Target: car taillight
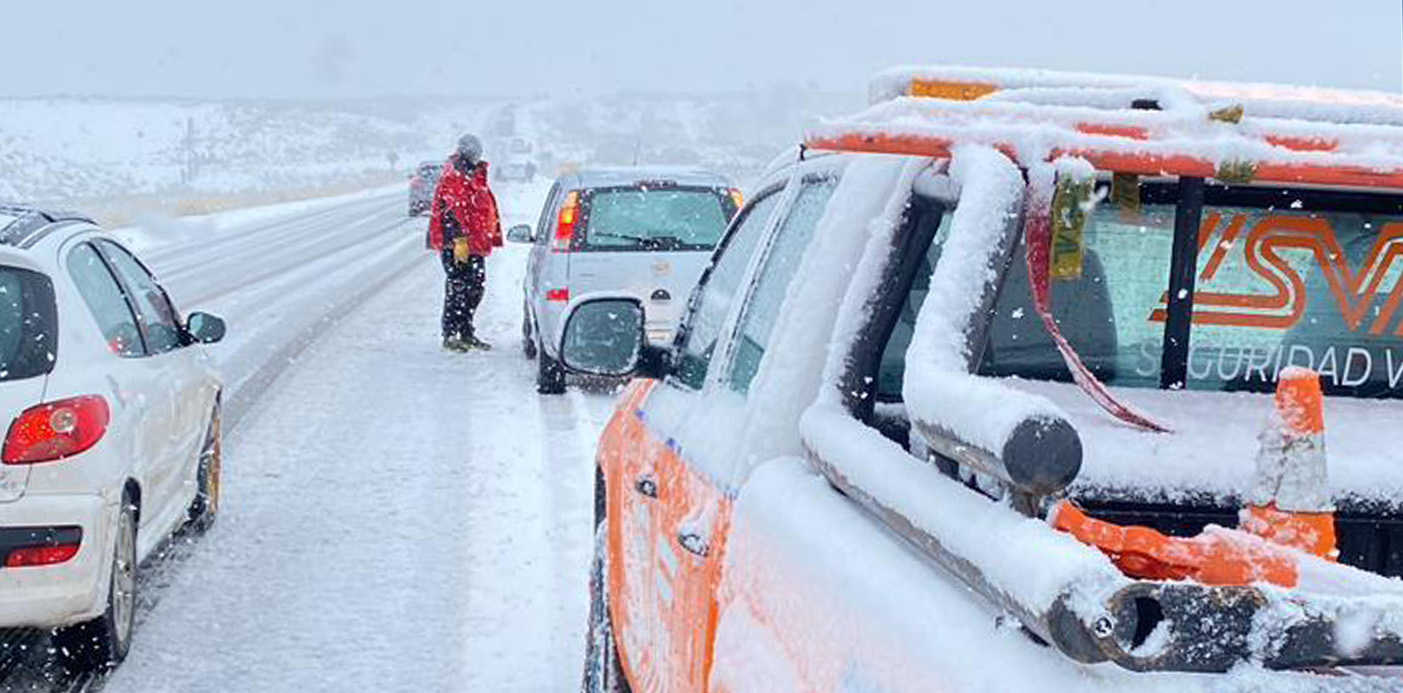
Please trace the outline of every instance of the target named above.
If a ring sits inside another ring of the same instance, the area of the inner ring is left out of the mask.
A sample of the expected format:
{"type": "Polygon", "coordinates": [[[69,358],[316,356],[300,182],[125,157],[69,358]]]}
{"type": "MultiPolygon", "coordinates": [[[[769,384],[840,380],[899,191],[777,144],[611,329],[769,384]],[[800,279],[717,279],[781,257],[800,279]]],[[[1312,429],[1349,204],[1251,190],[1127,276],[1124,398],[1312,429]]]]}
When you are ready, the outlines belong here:
{"type": "Polygon", "coordinates": [[[34,567],[52,565],[63,563],[73,558],[78,552],[81,546],[77,543],[67,543],[57,545],[47,546],[25,547],[12,550],[5,559],[4,567],[11,568],[34,567]]]}
{"type": "Polygon", "coordinates": [[[580,210],[579,197],[578,191],[571,191],[566,197],[559,214],[557,227],[552,247],[553,252],[570,252],[572,247],[580,210]]]}
{"type": "Polygon", "coordinates": [[[551,289],[546,292],[546,301],[553,302],[568,303],[570,299],[570,293],[568,288],[561,288],[559,289],[551,289]]]}
{"type": "Polygon", "coordinates": [[[110,410],[105,398],[89,394],[29,408],[14,420],[10,426],[0,460],[10,465],[39,463],[58,460],[78,454],[93,447],[104,435],[110,420],[110,410]]]}
{"type": "Polygon", "coordinates": [[[732,188],[728,190],[729,195],[734,204],[737,211],[743,207],[744,203],[744,196],[741,190],[732,188]]]}

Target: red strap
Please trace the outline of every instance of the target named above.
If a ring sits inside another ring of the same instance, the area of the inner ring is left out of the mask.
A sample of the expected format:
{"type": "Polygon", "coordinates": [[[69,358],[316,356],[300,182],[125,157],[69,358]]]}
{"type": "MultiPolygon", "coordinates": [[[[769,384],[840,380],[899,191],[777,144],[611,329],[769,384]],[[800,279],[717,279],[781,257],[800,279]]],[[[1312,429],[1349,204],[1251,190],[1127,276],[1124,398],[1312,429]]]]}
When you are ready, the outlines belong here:
{"type": "Polygon", "coordinates": [[[1117,400],[1085,365],[1073,347],[1062,334],[1052,314],[1050,303],[1050,258],[1052,235],[1051,204],[1052,193],[1030,180],[1028,187],[1028,212],[1025,222],[1026,262],[1035,309],[1079,387],[1100,406],[1117,419],[1148,431],[1165,432],[1169,430],[1117,400]]]}

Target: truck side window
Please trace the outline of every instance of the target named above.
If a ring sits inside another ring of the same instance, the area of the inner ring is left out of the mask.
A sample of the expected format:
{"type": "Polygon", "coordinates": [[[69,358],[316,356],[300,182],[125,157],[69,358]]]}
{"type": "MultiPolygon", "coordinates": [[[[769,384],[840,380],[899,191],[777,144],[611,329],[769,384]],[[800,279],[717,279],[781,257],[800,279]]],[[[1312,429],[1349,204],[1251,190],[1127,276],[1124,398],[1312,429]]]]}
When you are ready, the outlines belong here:
{"type": "Polygon", "coordinates": [[[745,394],[757,372],[786,294],[817,226],[838,183],[838,179],[831,177],[806,179],[767,253],[752,297],[746,306],[739,330],[729,380],[731,388],[745,394]]]}
{"type": "Polygon", "coordinates": [[[907,350],[912,340],[918,315],[928,294],[930,281],[941,254],[954,213],[946,213],[940,216],[939,226],[917,269],[890,337],[885,345],[878,370],[876,398],[878,402],[899,402],[903,400],[902,390],[907,350]]]}
{"type": "Polygon", "coordinates": [[[718,250],[711,268],[705,276],[686,326],[684,340],[680,347],[676,379],[690,388],[700,389],[733,300],[737,296],[750,261],[781,197],[782,186],[761,193],[742,214],[735,227],[718,250]]]}

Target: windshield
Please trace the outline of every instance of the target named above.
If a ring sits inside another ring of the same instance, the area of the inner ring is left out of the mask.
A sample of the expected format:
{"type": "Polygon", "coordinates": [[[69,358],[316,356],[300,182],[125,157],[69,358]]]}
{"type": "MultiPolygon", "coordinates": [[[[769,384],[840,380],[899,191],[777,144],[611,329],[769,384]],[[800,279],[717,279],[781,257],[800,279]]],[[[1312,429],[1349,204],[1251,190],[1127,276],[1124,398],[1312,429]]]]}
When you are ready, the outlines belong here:
{"type": "Polygon", "coordinates": [[[52,283],[47,276],[29,270],[0,266],[0,381],[20,380],[46,374],[52,370],[56,355],[56,313],[52,283]]]}
{"type": "MultiPolygon", "coordinates": [[[[1328,394],[1364,397],[1403,397],[1403,262],[1403,200],[1372,194],[1213,189],[1201,213],[1187,382],[1188,389],[1272,392],[1281,369],[1301,365],[1319,371],[1328,394]]],[[[1089,218],[1080,277],[1052,281],[1053,312],[1066,336],[1095,373],[1110,385],[1159,388],[1175,205],[1163,202],[1129,210],[1103,203],[1089,218]]],[[[1070,376],[1032,308],[1021,251],[1000,294],[980,370],[987,374],[1070,381],[1070,376]]]]}
{"type": "Polygon", "coordinates": [[[711,188],[643,187],[595,189],[587,194],[582,250],[673,250],[712,251],[719,241],[734,210],[733,204],[723,191],[711,188]]]}

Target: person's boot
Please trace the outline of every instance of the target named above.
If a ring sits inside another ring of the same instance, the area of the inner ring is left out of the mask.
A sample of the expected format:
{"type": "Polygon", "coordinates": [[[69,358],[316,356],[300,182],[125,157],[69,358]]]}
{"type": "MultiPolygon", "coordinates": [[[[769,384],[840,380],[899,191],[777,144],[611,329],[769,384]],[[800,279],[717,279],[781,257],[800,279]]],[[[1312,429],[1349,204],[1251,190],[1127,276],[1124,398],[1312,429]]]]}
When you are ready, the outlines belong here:
{"type": "Polygon", "coordinates": [[[493,348],[491,344],[479,338],[475,335],[469,335],[463,340],[469,349],[476,349],[485,351],[489,351],[493,348]]]}
{"type": "Polygon", "coordinates": [[[468,342],[456,336],[447,336],[443,338],[442,348],[447,351],[461,353],[469,351],[472,348],[468,342]]]}

